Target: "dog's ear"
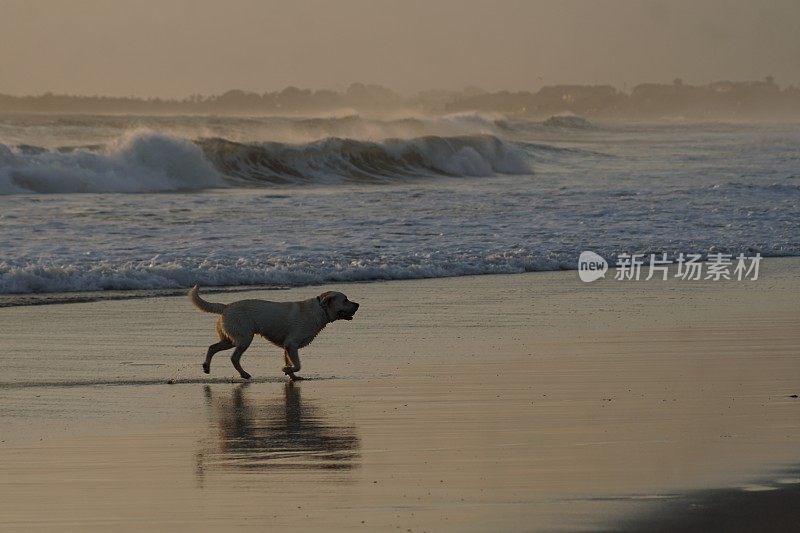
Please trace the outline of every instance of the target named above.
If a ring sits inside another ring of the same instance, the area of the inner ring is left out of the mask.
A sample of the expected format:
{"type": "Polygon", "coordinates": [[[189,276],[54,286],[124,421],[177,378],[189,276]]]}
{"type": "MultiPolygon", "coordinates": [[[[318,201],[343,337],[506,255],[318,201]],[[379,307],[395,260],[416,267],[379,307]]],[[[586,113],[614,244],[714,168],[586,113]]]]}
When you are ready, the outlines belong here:
{"type": "Polygon", "coordinates": [[[329,291],[321,294],[318,298],[323,309],[327,316],[329,321],[333,321],[336,320],[336,312],[333,305],[335,294],[334,292],[329,291]]]}
{"type": "Polygon", "coordinates": [[[328,307],[332,302],[335,295],[335,293],[331,291],[328,291],[323,293],[318,297],[323,306],[328,307]]]}

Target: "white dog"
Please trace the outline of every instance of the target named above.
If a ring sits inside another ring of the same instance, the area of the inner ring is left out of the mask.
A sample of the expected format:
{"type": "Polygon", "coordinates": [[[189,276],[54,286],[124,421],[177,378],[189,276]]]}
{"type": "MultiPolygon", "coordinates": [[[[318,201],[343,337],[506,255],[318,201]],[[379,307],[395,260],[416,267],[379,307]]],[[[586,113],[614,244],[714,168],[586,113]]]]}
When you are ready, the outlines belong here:
{"type": "Polygon", "coordinates": [[[197,285],[188,292],[189,300],[200,310],[221,315],[216,324],[216,328],[220,341],[209,346],[203,367],[205,374],[210,373],[211,360],[217,352],[235,347],[231,360],[234,367],[245,380],[251,377],[240,365],[240,359],[257,333],[284,350],[286,366],[282,369],[292,380],[301,378],[293,374],[301,369],[298,350],[308,345],[327,324],[339,319],[351,320],[359,307],[358,303],[349,301],[344,294],[337,292],[326,292],[315,298],[297,302],[274,302],[262,300],[243,300],[228,304],[213,303],[203,300],[198,293],[199,289],[197,285]]]}

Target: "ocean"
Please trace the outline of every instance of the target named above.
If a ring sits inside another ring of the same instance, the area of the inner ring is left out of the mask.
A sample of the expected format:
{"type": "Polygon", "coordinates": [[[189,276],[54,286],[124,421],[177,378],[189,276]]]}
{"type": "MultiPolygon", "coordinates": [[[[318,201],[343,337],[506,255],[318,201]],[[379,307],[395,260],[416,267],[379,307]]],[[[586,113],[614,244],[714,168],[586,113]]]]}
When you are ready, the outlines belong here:
{"type": "Polygon", "coordinates": [[[173,291],[193,286],[301,286],[321,283],[576,269],[579,253],[590,249],[612,262],[620,253],[725,253],[770,256],[800,256],[800,126],[793,124],[590,123],[573,116],[558,116],[545,121],[470,113],[440,116],[413,115],[374,117],[345,114],[314,117],[265,117],[0,115],[0,304],[29,303],[31,294],[48,301],[70,293],[106,294],[110,291],[173,291]]]}

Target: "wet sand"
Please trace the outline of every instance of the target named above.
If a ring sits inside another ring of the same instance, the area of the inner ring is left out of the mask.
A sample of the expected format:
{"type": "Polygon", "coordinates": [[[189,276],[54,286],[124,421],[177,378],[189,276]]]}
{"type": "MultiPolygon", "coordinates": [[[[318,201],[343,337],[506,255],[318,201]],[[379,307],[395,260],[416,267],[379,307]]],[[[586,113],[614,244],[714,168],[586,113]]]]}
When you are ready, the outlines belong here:
{"type": "MultiPolygon", "coordinates": [[[[288,385],[281,374],[282,354],[264,341],[255,341],[241,362],[254,377],[252,384],[238,379],[225,353],[217,355],[209,378],[199,369],[207,345],[215,341],[212,316],[197,312],[182,296],[0,308],[0,408],[0,530],[117,531],[217,531],[225,529],[300,531],[643,531],[704,507],[691,506],[701,494],[728,494],[756,505],[766,492],[788,496],[769,499],[765,520],[796,500],[798,478],[791,470],[800,460],[800,386],[800,260],[769,259],[757,282],[579,282],[575,271],[362,284],[210,295],[212,302],[253,297],[292,300],[336,287],[363,305],[354,321],[333,323],[302,353],[305,381],[288,385]]],[[[672,531],[693,531],[681,521],[672,531]]]]}

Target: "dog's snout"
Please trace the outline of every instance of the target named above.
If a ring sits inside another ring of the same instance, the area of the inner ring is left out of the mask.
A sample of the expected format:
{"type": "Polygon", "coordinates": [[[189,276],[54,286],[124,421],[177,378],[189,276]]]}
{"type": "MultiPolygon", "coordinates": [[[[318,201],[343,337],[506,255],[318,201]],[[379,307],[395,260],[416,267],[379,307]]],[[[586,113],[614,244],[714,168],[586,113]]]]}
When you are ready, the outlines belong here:
{"type": "Polygon", "coordinates": [[[357,309],[358,309],[360,304],[355,302],[353,302],[356,310],[357,309]]]}

